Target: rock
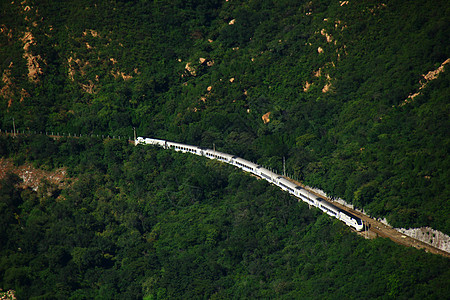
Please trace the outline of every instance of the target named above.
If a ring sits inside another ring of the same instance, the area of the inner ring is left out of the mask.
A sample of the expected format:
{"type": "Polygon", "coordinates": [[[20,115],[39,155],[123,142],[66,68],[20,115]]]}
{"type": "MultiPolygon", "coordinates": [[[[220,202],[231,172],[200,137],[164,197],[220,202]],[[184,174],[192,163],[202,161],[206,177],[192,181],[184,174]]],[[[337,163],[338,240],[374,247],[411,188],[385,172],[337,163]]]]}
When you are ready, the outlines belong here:
{"type": "Polygon", "coordinates": [[[186,69],[192,76],[196,76],[196,71],[194,67],[190,65],[192,64],[191,63],[187,63],[185,67],[185,71],[186,69]]]}
{"type": "Polygon", "coordinates": [[[262,121],[263,119],[264,124],[266,124],[270,122],[270,118],[271,112],[269,112],[267,113],[262,116],[262,121]]]}

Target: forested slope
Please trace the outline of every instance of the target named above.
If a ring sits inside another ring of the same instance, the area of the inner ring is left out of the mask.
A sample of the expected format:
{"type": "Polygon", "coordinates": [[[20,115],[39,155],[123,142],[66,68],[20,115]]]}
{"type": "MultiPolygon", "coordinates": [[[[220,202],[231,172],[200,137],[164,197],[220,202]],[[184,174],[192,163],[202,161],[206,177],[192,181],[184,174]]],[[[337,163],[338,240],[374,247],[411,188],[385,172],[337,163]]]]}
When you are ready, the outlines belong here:
{"type": "Polygon", "coordinates": [[[447,62],[450,55],[449,8],[445,1],[220,1],[158,1],[154,2],[112,1],[16,1],[1,3],[0,59],[2,71],[0,124],[3,129],[12,129],[13,117],[19,130],[104,134],[130,136],[134,126],[139,134],[210,147],[214,143],[217,148],[281,170],[282,156],[286,157],[288,172],[308,184],[319,187],[331,195],[341,197],[377,217],[386,217],[392,225],[403,227],[429,226],[450,234],[449,207],[449,145],[449,75],[447,62]]]}
{"type": "MultiPolygon", "coordinates": [[[[449,177],[449,105],[450,11],[446,1],[158,1],[25,1],[1,1],[0,6],[0,128],[22,130],[131,136],[133,127],[142,135],[216,148],[280,170],[285,156],[288,172],[307,184],[321,188],[332,196],[339,196],[378,217],[385,217],[395,227],[429,226],[450,234],[449,177]]],[[[293,204],[293,200],[260,182],[213,163],[150,149],[132,149],[121,142],[93,140],[51,142],[40,136],[20,141],[2,140],[1,156],[9,156],[18,164],[29,161],[51,168],[67,166],[76,180],[68,190],[49,194],[13,188],[14,177],[2,185],[2,282],[3,288],[20,287],[23,297],[48,293],[91,298],[98,294],[109,299],[109,293],[138,296],[217,295],[222,298],[241,293],[249,298],[282,296],[345,295],[381,297],[381,286],[390,286],[390,295],[422,296],[428,293],[447,294],[448,262],[408,249],[401,249],[386,241],[364,242],[327,218],[293,204]],[[180,274],[189,275],[193,268],[204,273],[194,284],[180,274]],[[372,290],[354,287],[358,283],[371,284],[372,290]],[[194,220],[193,227],[179,227],[194,220]],[[369,269],[361,268],[372,258],[369,269]],[[141,278],[131,285],[131,278],[141,278]]]]}
{"type": "Polygon", "coordinates": [[[157,149],[150,146],[130,146],[125,141],[90,138],[53,140],[45,136],[21,137],[16,138],[0,136],[0,154],[18,164],[23,163],[26,155],[38,168],[49,169],[64,165],[68,173],[62,186],[44,182],[37,191],[30,188],[21,188],[16,185],[21,179],[11,174],[0,181],[0,286],[3,290],[15,289],[17,299],[175,299],[198,298],[216,299],[295,298],[377,298],[396,299],[445,298],[449,293],[450,261],[446,258],[398,245],[387,239],[366,240],[350,231],[347,226],[283,192],[277,188],[228,165],[200,157],[157,149]]]}

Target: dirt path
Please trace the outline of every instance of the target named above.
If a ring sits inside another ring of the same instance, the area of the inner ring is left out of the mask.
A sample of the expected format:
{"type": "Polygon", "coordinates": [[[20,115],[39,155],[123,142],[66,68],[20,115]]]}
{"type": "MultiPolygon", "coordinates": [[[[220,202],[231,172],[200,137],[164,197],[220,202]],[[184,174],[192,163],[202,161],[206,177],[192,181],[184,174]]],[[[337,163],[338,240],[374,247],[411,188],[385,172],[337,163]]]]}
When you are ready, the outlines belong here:
{"type": "MultiPolygon", "coordinates": [[[[369,239],[373,239],[379,237],[388,238],[395,242],[395,243],[409,247],[414,247],[418,249],[423,249],[427,252],[444,256],[450,258],[450,253],[444,251],[434,247],[421,241],[415,239],[405,235],[377,220],[373,219],[366,215],[358,211],[354,210],[339,203],[331,200],[327,198],[326,200],[341,209],[351,213],[359,217],[363,220],[364,224],[370,229],[357,233],[369,239]]],[[[304,185],[296,181],[286,177],[289,180],[294,183],[307,189],[304,185]]],[[[308,189],[312,193],[323,198],[323,196],[318,194],[313,191],[308,189]]]]}

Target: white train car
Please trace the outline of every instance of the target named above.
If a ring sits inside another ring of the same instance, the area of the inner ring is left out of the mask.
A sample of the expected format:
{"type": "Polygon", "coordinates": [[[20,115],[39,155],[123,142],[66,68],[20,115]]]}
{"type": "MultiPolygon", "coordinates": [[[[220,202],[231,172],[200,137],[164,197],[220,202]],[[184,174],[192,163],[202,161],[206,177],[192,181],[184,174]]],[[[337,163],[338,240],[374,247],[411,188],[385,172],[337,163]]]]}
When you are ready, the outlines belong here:
{"type": "Polygon", "coordinates": [[[142,144],[152,145],[156,145],[162,147],[164,147],[166,142],[165,140],[156,139],[148,138],[138,137],[135,141],[135,145],[142,144]]]}
{"type": "Polygon", "coordinates": [[[195,154],[197,155],[201,155],[201,148],[196,146],[187,145],[185,144],[177,143],[166,141],[165,144],[165,148],[174,150],[178,152],[195,154]]]}
{"type": "Polygon", "coordinates": [[[134,142],[135,145],[144,144],[145,144],[145,139],[142,137],[138,137],[134,142]]]}
{"type": "Polygon", "coordinates": [[[278,186],[282,189],[290,193],[295,196],[297,196],[298,192],[297,185],[291,182],[285,178],[281,176],[278,176],[276,185],[278,186]]]}
{"type": "Polygon", "coordinates": [[[340,212],[339,208],[328,202],[324,199],[320,197],[316,197],[316,202],[319,204],[318,207],[320,209],[324,212],[333,217],[338,218],[339,210],[340,212]]]}
{"type": "Polygon", "coordinates": [[[232,159],[232,164],[237,167],[242,169],[245,171],[250,172],[256,175],[258,175],[258,173],[257,171],[260,166],[254,163],[236,156],[233,156],[232,159]]]}
{"type": "Polygon", "coordinates": [[[276,178],[279,176],[279,175],[261,166],[258,166],[255,171],[255,175],[256,175],[262,178],[271,183],[275,183],[276,178]]]}
{"type": "Polygon", "coordinates": [[[203,148],[201,149],[202,153],[201,155],[206,157],[210,159],[214,159],[227,163],[232,164],[233,156],[229,154],[213,150],[211,149],[203,148]]]}
{"type": "Polygon", "coordinates": [[[348,212],[343,210],[339,210],[339,219],[349,226],[355,228],[355,230],[360,231],[361,231],[364,229],[364,225],[361,219],[358,217],[348,212]]]}
{"type": "Polygon", "coordinates": [[[308,203],[309,204],[317,207],[318,205],[318,203],[316,199],[316,196],[310,192],[305,189],[301,188],[299,190],[300,197],[303,201],[308,203]]]}
{"type": "Polygon", "coordinates": [[[138,137],[135,141],[135,145],[142,144],[149,144],[153,145],[154,144],[158,145],[160,142],[164,143],[164,140],[153,139],[149,138],[138,137]]]}

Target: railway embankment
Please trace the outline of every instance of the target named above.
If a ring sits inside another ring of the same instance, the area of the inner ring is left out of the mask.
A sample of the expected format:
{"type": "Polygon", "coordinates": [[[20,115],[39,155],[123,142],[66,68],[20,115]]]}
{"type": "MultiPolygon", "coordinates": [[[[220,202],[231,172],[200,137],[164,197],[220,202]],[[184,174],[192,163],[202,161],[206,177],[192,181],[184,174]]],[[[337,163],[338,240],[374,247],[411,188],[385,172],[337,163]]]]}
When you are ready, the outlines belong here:
{"type": "MultiPolygon", "coordinates": [[[[373,218],[364,212],[356,209],[350,204],[341,199],[331,200],[323,191],[306,186],[301,183],[290,178],[285,177],[290,181],[308,190],[312,193],[325,199],[339,208],[355,215],[361,218],[365,225],[366,230],[357,233],[367,238],[372,239],[377,237],[388,238],[398,244],[424,250],[428,252],[444,256],[450,258],[450,237],[441,232],[428,227],[408,229],[400,228],[394,228],[389,225],[387,221],[373,218]]],[[[45,134],[52,138],[56,139],[64,137],[73,137],[71,138],[82,137],[75,135],[62,135],[46,132],[45,134]]],[[[1,130],[0,134],[12,135],[31,134],[31,133],[10,132],[1,130]]],[[[128,138],[129,144],[134,144],[134,141],[128,138]]],[[[29,170],[24,174],[29,177],[29,170]]],[[[102,138],[112,138],[109,136],[102,136],[102,138]]],[[[4,160],[1,164],[5,164],[4,160]]],[[[111,137],[114,138],[121,138],[119,137],[111,137]]]]}
{"type": "Polygon", "coordinates": [[[349,212],[361,218],[365,225],[367,230],[357,233],[366,238],[371,239],[381,237],[390,239],[395,243],[409,247],[414,247],[418,249],[422,249],[427,252],[444,256],[450,258],[450,253],[449,249],[450,245],[450,237],[439,231],[429,228],[427,231],[421,228],[409,229],[400,229],[394,228],[388,224],[386,220],[381,220],[374,218],[359,210],[353,208],[352,205],[348,204],[342,199],[338,199],[334,201],[327,197],[323,191],[308,187],[292,179],[288,178],[287,179],[303,187],[318,196],[325,197],[327,201],[332,203],[339,208],[349,212]],[[434,244],[429,243],[434,239],[434,244]]]}

